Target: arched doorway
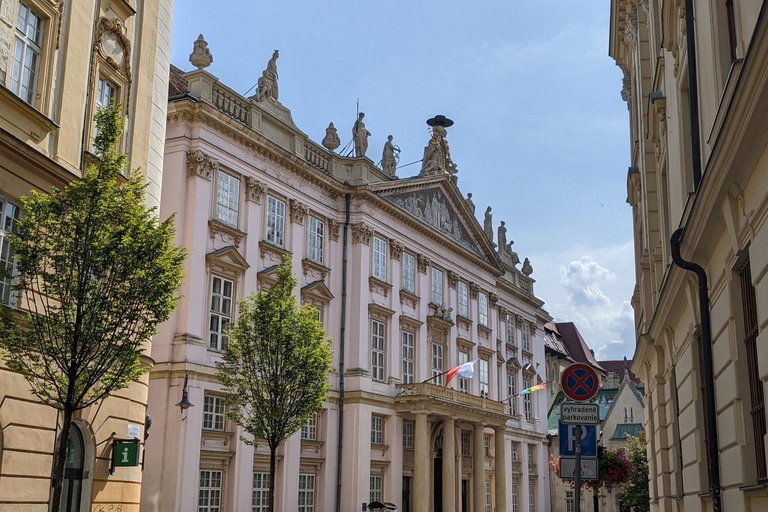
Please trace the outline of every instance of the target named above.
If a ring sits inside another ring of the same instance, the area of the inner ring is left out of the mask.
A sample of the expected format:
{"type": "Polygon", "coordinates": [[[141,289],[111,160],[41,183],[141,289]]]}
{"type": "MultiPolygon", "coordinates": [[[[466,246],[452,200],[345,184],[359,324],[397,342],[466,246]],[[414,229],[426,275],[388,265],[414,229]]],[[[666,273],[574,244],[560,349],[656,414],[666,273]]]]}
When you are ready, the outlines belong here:
{"type": "Polygon", "coordinates": [[[79,512],[83,490],[83,473],[85,462],[85,446],[82,433],[79,427],[73,422],[70,428],[70,432],[67,444],[67,458],[66,460],[60,512],[79,512]]]}
{"type": "Polygon", "coordinates": [[[442,492],[443,482],[442,475],[443,469],[442,465],[443,449],[443,430],[441,427],[435,436],[434,447],[435,456],[434,461],[434,480],[433,494],[434,512],[442,512],[442,492]]]}

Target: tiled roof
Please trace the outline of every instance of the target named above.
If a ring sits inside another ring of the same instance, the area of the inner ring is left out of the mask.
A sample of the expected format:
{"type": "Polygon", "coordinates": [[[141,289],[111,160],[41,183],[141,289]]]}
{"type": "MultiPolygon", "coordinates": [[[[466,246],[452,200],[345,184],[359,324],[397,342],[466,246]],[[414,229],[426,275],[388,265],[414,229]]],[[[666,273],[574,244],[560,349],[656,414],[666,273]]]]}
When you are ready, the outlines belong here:
{"type": "Polygon", "coordinates": [[[189,86],[187,81],[184,77],[184,71],[172,64],[170,65],[169,84],[169,97],[181,95],[189,92],[189,86]]]}
{"type": "MultiPolygon", "coordinates": [[[[624,368],[625,360],[609,360],[607,361],[599,361],[600,366],[608,372],[612,372],[619,376],[619,379],[623,379],[624,373],[624,368]]],[[[642,384],[635,374],[630,371],[629,374],[630,379],[634,382],[636,386],[642,386],[642,384]]],[[[628,360],[627,363],[630,367],[633,360],[628,360]]]]}
{"type": "Polygon", "coordinates": [[[631,424],[618,424],[614,433],[611,439],[614,440],[625,440],[627,435],[630,435],[634,437],[638,437],[640,432],[643,430],[643,426],[640,424],[635,423],[631,424]]]}
{"type": "Polygon", "coordinates": [[[555,324],[559,333],[561,334],[563,343],[567,349],[570,355],[575,361],[588,364],[599,370],[604,370],[602,368],[590,351],[586,343],[581,336],[574,323],[570,322],[564,322],[555,324]]]}

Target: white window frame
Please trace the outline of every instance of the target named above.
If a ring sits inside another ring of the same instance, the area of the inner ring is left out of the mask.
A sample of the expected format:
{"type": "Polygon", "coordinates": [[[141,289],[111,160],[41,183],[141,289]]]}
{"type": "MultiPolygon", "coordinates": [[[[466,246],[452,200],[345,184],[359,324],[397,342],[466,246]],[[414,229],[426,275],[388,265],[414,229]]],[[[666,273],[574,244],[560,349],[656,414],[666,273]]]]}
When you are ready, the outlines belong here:
{"type": "Polygon", "coordinates": [[[533,483],[529,482],[529,510],[533,511],[534,509],[535,511],[535,483],[533,483]]]}
{"type": "Polygon", "coordinates": [[[513,373],[507,373],[507,382],[508,404],[508,413],[513,416],[517,416],[516,405],[516,375],[513,373]]]}
{"type": "Polygon", "coordinates": [[[322,265],[324,261],[325,222],[324,221],[315,217],[310,214],[308,224],[307,259],[322,265]]]}
{"type": "Polygon", "coordinates": [[[314,512],[315,510],[316,474],[311,473],[300,473],[299,476],[297,512],[314,512]]]}
{"type": "Polygon", "coordinates": [[[371,415],[371,444],[378,445],[384,445],[384,417],[377,415],[371,415]]]}
{"type": "Polygon", "coordinates": [[[460,438],[461,446],[461,452],[462,456],[470,456],[471,454],[470,432],[462,429],[460,438]]]}
{"type": "MultiPolygon", "coordinates": [[[[469,379],[459,376],[459,391],[463,393],[469,393],[469,379]]],[[[469,353],[464,351],[459,351],[459,365],[469,362],[469,353]]]]}
{"type": "Polygon", "coordinates": [[[269,494],[269,473],[255,471],[253,472],[252,495],[252,512],[267,512],[268,508],[269,494]]]}
{"type": "Polygon", "coordinates": [[[272,195],[267,194],[266,238],[267,242],[279,247],[285,247],[285,224],[286,202],[272,195]]]}
{"type": "MultiPolygon", "coordinates": [[[[527,392],[524,396],[524,411],[525,417],[528,422],[532,422],[533,420],[531,394],[527,392]]],[[[527,380],[524,380],[523,385],[523,389],[527,389],[531,387],[531,381],[527,380]]]]}
{"type": "Polygon", "coordinates": [[[416,260],[415,256],[407,252],[403,252],[403,290],[415,294],[416,272],[416,260]]]}
{"type": "Polygon", "coordinates": [[[222,504],[223,472],[219,470],[201,469],[199,475],[198,498],[198,503],[197,512],[221,512],[222,504]],[[214,485],[218,482],[218,486],[214,485]]]}
{"type": "Polygon", "coordinates": [[[205,394],[204,396],[203,415],[203,430],[224,431],[225,427],[225,419],[224,414],[226,407],[226,398],[222,396],[205,394]]]}
{"type": "Polygon", "coordinates": [[[373,238],[372,273],[373,277],[382,281],[387,282],[387,241],[381,238],[374,236],[373,238]]]}
{"type": "Polygon", "coordinates": [[[527,352],[531,352],[530,337],[530,327],[528,323],[524,322],[522,326],[522,345],[523,345],[522,349],[527,352]]]}
{"type": "Polygon", "coordinates": [[[306,424],[302,426],[301,431],[301,440],[317,441],[318,412],[314,412],[309,419],[306,424]]]}
{"type": "Polygon", "coordinates": [[[434,267],[432,267],[431,280],[431,302],[438,305],[442,305],[444,303],[443,272],[442,270],[434,267]]]}
{"type": "Polygon", "coordinates": [[[480,396],[484,398],[490,398],[489,373],[489,360],[482,358],[479,360],[480,368],[479,375],[480,389],[480,396]]]}
{"type": "Polygon", "coordinates": [[[478,297],[479,312],[479,316],[478,320],[480,324],[484,326],[488,326],[489,322],[489,311],[488,294],[484,292],[479,292],[478,297]]]}
{"type": "Polygon", "coordinates": [[[370,474],[370,491],[369,495],[370,499],[370,502],[379,501],[379,502],[383,500],[383,475],[379,474],[370,474]]]}
{"type": "Polygon", "coordinates": [[[465,317],[465,318],[469,318],[469,297],[468,284],[462,281],[459,281],[458,286],[458,314],[465,317]]]}
{"type": "Polygon", "coordinates": [[[7,238],[8,234],[16,232],[16,223],[21,217],[23,212],[21,206],[14,201],[9,200],[6,196],[0,195],[0,273],[0,304],[5,304],[11,306],[15,306],[17,302],[17,297],[12,288],[15,283],[15,259],[12,246],[7,238]],[[4,275],[6,271],[9,275],[4,275]]]}
{"type": "Polygon", "coordinates": [[[484,436],[483,440],[484,446],[485,456],[489,458],[492,457],[491,446],[491,436],[488,434],[484,434],[484,436]]]}
{"type": "Polygon", "coordinates": [[[94,153],[96,152],[95,139],[98,134],[98,128],[95,117],[99,109],[107,108],[112,100],[117,106],[119,99],[118,101],[119,86],[113,81],[100,75],[97,82],[97,88],[95,100],[95,105],[92,122],[93,122],[92,151],[94,153]]]}
{"type": "Polygon", "coordinates": [[[512,462],[519,462],[519,443],[515,442],[512,442],[511,447],[511,458],[512,462]]]}
{"type": "Polygon", "coordinates": [[[506,342],[508,345],[515,346],[515,337],[516,339],[515,332],[516,328],[514,315],[508,314],[506,316],[506,342]]]}
{"type": "Polygon", "coordinates": [[[376,320],[371,320],[371,376],[374,381],[380,382],[384,382],[385,378],[386,328],[386,324],[376,320]]]}
{"type": "Polygon", "coordinates": [[[535,446],[531,444],[528,444],[528,464],[529,466],[533,466],[535,462],[535,446]]]}
{"type": "Polygon", "coordinates": [[[405,384],[410,384],[414,382],[415,374],[415,333],[405,330],[403,330],[401,334],[402,360],[402,382],[405,384]]]}
{"type": "Polygon", "coordinates": [[[237,228],[239,224],[240,186],[240,177],[227,172],[219,170],[217,174],[216,201],[216,219],[225,224],[232,227],[237,228]]]}
{"type": "Polygon", "coordinates": [[[208,335],[208,349],[220,351],[225,350],[228,344],[228,338],[225,333],[233,318],[235,283],[234,281],[218,275],[212,274],[210,284],[208,335]],[[229,296],[225,293],[229,284],[229,296]],[[218,293],[217,288],[216,283],[219,282],[218,293]]]}
{"type": "Polygon", "coordinates": [[[403,421],[403,449],[414,449],[414,423],[410,421],[403,421]]]}
{"type": "Polygon", "coordinates": [[[565,496],[566,512],[575,512],[575,502],[574,491],[566,490],[565,492],[565,496]]]}
{"type": "Polygon", "coordinates": [[[430,352],[431,368],[431,375],[434,380],[432,381],[434,384],[442,386],[444,382],[445,375],[441,375],[444,371],[444,348],[443,344],[433,341],[431,344],[430,352]]]}
{"type": "Polygon", "coordinates": [[[513,482],[511,490],[511,505],[512,507],[511,512],[519,512],[519,488],[518,483],[513,482]]]}
{"type": "Polygon", "coordinates": [[[485,512],[492,512],[492,505],[491,484],[491,480],[485,480],[485,512]]]}
{"type": "Polygon", "coordinates": [[[14,41],[8,64],[9,66],[8,72],[11,78],[10,85],[10,90],[28,104],[34,106],[36,102],[38,82],[40,75],[40,66],[43,55],[43,44],[46,19],[35,9],[25,2],[18,2],[18,12],[14,21],[14,41]],[[22,27],[18,26],[22,23],[22,27]]]}

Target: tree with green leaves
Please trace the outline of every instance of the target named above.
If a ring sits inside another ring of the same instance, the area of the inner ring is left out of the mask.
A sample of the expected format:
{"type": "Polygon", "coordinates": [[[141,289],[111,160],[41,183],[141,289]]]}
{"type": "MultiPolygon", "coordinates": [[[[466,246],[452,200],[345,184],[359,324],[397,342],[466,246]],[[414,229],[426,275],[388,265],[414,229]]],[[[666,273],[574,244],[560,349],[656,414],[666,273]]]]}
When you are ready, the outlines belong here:
{"type": "Polygon", "coordinates": [[[18,221],[17,232],[10,237],[16,263],[15,286],[18,310],[3,307],[2,323],[5,330],[0,340],[0,349],[8,367],[26,377],[34,395],[43,403],[58,410],[62,416],[60,440],[55,451],[55,461],[52,512],[59,512],[69,436],[73,415],[137,381],[149,368],[140,360],[146,344],[156,332],[156,326],[167,319],[178,303],[177,293],[183,276],[184,251],[174,245],[173,218],[159,223],[155,209],[144,205],[145,183],[138,171],[126,179],[120,173],[126,168],[127,158],[115,148],[122,133],[122,119],[118,109],[111,105],[96,114],[95,160],[81,179],[48,194],[34,192],[22,200],[24,216],[18,221]]]}
{"type": "Polygon", "coordinates": [[[627,452],[634,468],[634,470],[628,482],[622,486],[621,495],[621,501],[625,506],[632,507],[637,511],[643,512],[650,510],[649,478],[648,471],[648,464],[645,433],[642,431],[638,437],[627,435],[627,452]]]}
{"type": "Polygon", "coordinates": [[[323,408],[330,386],[328,379],[332,357],[331,342],[317,318],[317,311],[307,304],[299,308],[293,292],[298,282],[293,275],[291,258],[285,256],[277,270],[277,281],[268,291],[257,294],[253,293],[240,301],[237,321],[228,329],[229,343],[222,362],[218,364],[218,377],[229,395],[226,417],[241,426],[253,439],[242,439],[249,445],[264,439],[270,450],[269,512],[274,510],[276,451],[281,444],[308,422],[312,415],[323,408]]]}

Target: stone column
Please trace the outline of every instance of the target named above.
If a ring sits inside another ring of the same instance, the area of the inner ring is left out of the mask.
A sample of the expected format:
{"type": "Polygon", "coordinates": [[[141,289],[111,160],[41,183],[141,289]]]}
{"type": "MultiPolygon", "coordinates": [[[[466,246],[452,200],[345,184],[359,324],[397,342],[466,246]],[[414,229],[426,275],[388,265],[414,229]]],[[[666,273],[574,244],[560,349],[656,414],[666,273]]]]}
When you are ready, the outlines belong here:
{"type": "Polygon", "coordinates": [[[474,423],[473,439],[473,512],[483,512],[485,509],[485,459],[484,436],[484,423],[474,423]]]}
{"type": "Polygon", "coordinates": [[[416,414],[414,441],[414,457],[413,502],[415,512],[428,512],[429,504],[429,483],[430,479],[429,462],[429,436],[427,416],[427,412],[420,412],[416,414]]]}
{"type": "Polygon", "coordinates": [[[507,480],[506,471],[506,451],[505,426],[494,427],[495,435],[495,483],[496,505],[496,510],[506,512],[507,508],[506,489],[507,480]]]}
{"type": "Polygon", "coordinates": [[[455,420],[452,416],[443,420],[443,440],[442,463],[442,505],[444,511],[452,511],[456,510],[456,474],[455,439],[455,429],[454,431],[455,420]]]}

